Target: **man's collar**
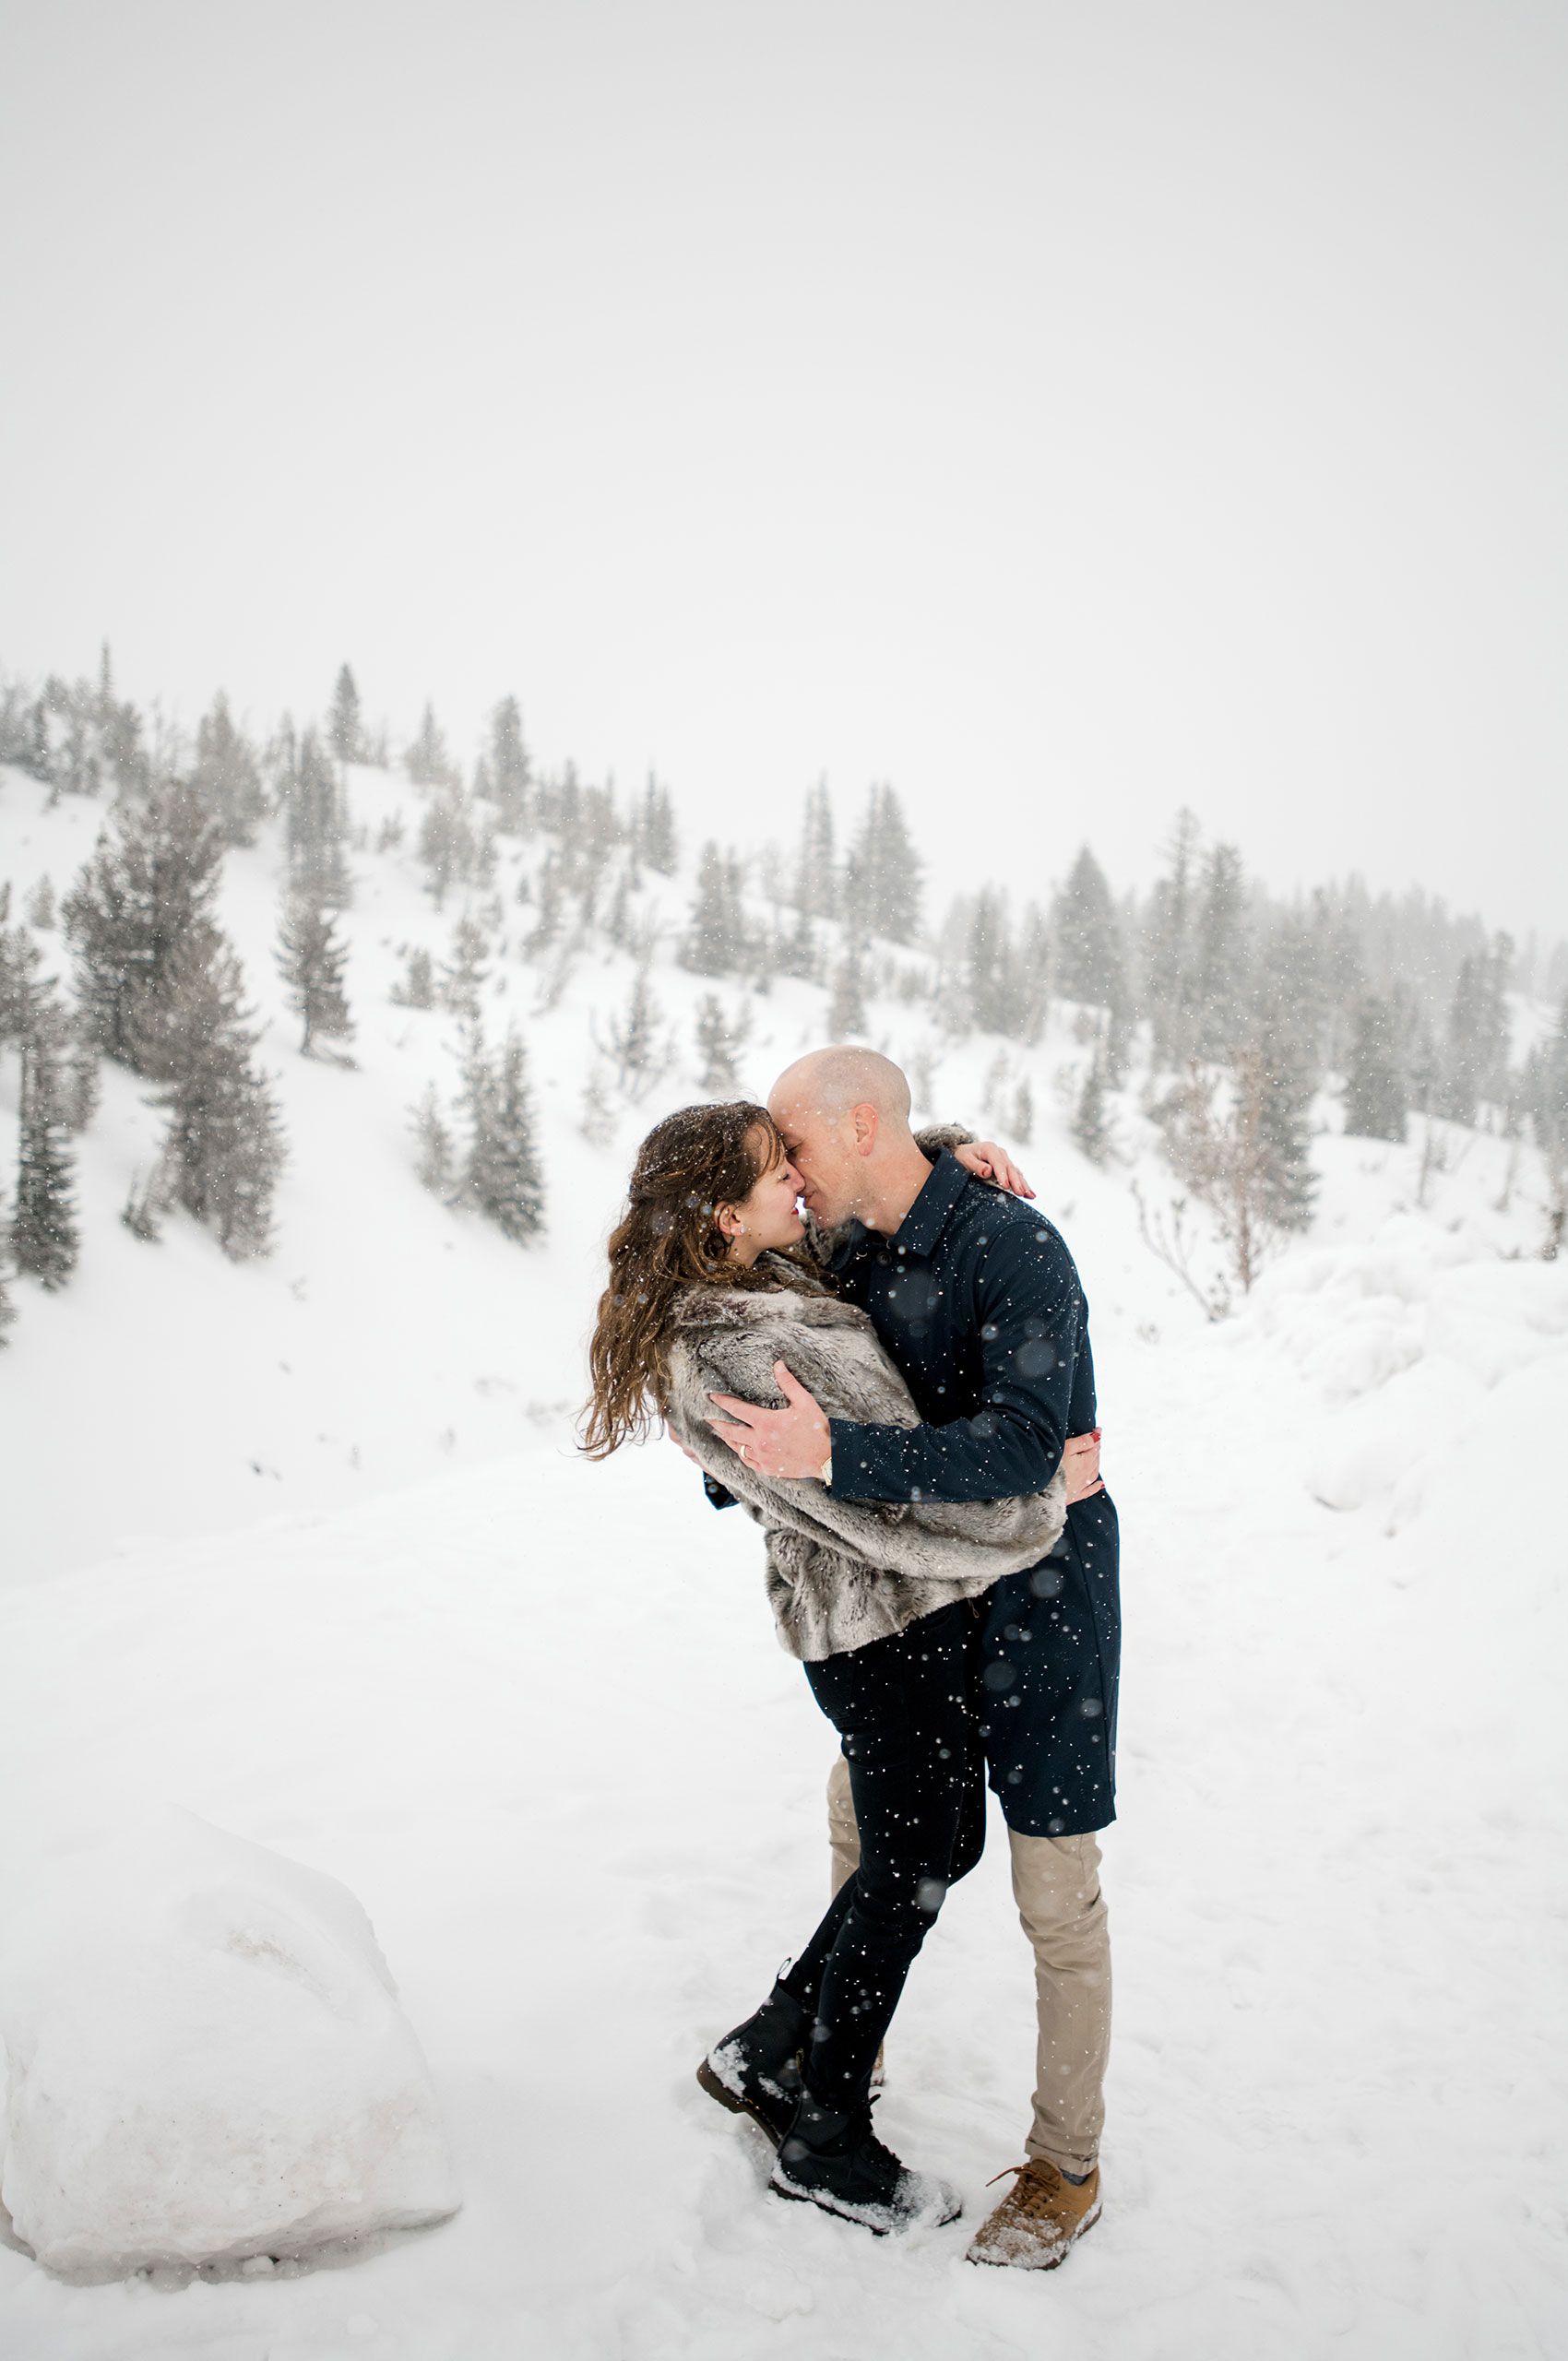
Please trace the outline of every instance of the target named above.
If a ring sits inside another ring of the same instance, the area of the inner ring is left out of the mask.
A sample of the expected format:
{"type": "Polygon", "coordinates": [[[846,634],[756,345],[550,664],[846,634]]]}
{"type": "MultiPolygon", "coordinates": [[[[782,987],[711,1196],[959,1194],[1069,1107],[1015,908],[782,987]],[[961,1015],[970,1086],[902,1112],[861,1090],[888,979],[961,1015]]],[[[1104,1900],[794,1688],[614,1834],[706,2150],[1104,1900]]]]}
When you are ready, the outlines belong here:
{"type": "Polygon", "coordinates": [[[897,1251],[927,1258],[932,1253],[944,1221],[970,1176],[966,1169],[946,1147],[940,1150],[934,1166],[899,1227],[885,1241],[897,1251]]]}

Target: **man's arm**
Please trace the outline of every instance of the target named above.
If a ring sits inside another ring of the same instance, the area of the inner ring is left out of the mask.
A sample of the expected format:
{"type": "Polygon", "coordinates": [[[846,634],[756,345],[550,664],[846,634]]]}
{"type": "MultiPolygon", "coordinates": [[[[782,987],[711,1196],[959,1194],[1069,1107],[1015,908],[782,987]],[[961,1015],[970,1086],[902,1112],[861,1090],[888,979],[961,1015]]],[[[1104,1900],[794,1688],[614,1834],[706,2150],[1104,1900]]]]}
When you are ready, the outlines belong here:
{"type": "Polygon", "coordinates": [[[1038,1492],[1050,1483],[1061,1461],[1067,1436],[1082,1298],[1071,1257],[1053,1231],[1010,1222],[988,1244],[977,1290],[983,1368],[981,1408],[970,1418],[908,1429],[830,1419],[833,1489],[844,1497],[885,1501],[993,1499],[1038,1492]]]}

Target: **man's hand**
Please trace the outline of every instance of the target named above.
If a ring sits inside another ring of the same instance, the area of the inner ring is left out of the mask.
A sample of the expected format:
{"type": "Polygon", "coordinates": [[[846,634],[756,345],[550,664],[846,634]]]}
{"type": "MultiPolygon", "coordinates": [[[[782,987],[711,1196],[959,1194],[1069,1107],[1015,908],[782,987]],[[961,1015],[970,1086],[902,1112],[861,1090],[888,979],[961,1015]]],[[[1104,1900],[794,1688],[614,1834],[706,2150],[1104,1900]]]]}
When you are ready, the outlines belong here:
{"type": "Polygon", "coordinates": [[[1026,1198],[1032,1199],[1036,1196],[1022,1172],[996,1143],[987,1141],[968,1143],[954,1148],[952,1152],[967,1169],[980,1178],[992,1180],[1009,1192],[1026,1198]]]}
{"type": "Polygon", "coordinates": [[[813,1395],[794,1377],[781,1359],[772,1366],[776,1383],[788,1399],[785,1409],[769,1409],[724,1394],[711,1393],[709,1398],[731,1415],[726,1419],[712,1417],[707,1422],[756,1473],[778,1478],[818,1477],[832,1447],[828,1420],[813,1395]]]}
{"type": "Polygon", "coordinates": [[[1103,1490],[1104,1487],[1099,1476],[1099,1448],[1100,1431],[1098,1428],[1087,1434],[1068,1438],[1063,1449],[1063,1463],[1067,1477],[1068,1506],[1103,1490]]]}

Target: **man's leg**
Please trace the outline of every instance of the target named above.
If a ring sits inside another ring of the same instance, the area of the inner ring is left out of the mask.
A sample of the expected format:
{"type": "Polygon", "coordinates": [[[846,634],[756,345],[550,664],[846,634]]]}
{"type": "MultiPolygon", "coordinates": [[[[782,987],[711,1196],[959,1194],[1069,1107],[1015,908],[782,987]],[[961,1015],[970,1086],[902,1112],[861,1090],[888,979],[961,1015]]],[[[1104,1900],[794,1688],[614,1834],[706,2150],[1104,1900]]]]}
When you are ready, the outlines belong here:
{"type": "Polygon", "coordinates": [[[1012,1880],[1020,1919],[1035,1954],[1038,2034],[1036,2092],[1027,2153],[1075,2177],[1088,2175],[1096,2165],[1104,2115],[1103,2088],[1111,2031],[1111,1977],[1108,1915],[1099,1882],[1100,1848],[1094,1833],[1042,1838],[1010,1830],[1012,1880]]]}

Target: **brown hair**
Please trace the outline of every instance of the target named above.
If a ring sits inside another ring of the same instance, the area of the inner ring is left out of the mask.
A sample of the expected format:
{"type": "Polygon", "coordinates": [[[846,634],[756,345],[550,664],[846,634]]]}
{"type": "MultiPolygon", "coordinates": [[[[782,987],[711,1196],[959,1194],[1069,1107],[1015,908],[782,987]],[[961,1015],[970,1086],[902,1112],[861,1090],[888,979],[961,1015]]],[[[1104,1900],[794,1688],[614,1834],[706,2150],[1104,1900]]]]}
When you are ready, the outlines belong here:
{"type": "Polygon", "coordinates": [[[734,1262],[717,1216],[719,1205],[742,1202],[787,1150],[767,1108],[749,1101],[688,1106],[663,1119],[642,1142],[630,1180],[626,1210],[609,1240],[610,1279],[599,1303],[589,1358],[592,1391],[584,1409],[583,1451],[593,1459],[606,1458],[624,1442],[647,1433],[664,1412],[667,1398],[670,1314],[679,1292],[692,1285],[777,1286],[778,1279],[734,1262]],[[753,1139],[759,1133],[764,1144],[760,1160],[753,1139]]]}

